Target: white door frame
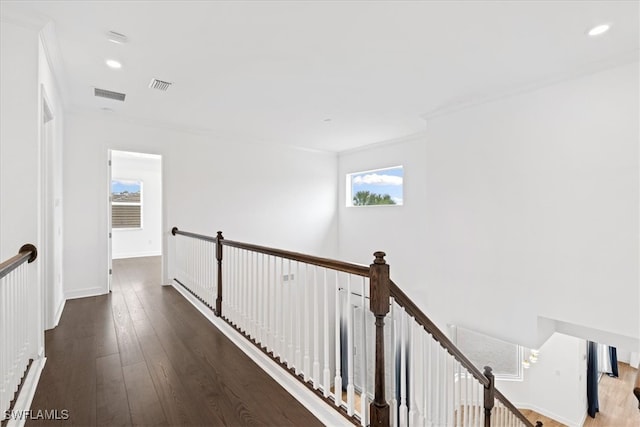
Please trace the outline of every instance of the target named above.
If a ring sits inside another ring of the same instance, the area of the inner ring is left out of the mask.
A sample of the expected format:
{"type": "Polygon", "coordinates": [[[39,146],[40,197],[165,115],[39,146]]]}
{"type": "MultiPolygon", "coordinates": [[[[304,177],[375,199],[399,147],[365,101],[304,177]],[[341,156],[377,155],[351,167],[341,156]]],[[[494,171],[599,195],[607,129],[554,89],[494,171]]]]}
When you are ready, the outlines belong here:
{"type": "MultiPolygon", "coordinates": [[[[112,197],[111,192],[111,184],[113,177],[112,171],[113,151],[126,152],[160,156],[160,179],[161,193],[160,212],[159,212],[161,228],[164,227],[164,212],[165,208],[164,201],[164,156],[161,154],[144,152],[136,150],[124,149],[108,149],[108,154],[107,163],[108,167],[107,180],[107,197],[108,202],[107,211],[107,255],[108,260],[107,264],[108,280],[108,291],[112,291],[113,263],[113,254],[112,250],[113,244],[113,238],[111,202],[112,197]]],[[[165,256],[164,232],[162,228],[158,237],[160,239],[161,255],[162,259],[161,264],[161,277],[164,278],[165,264],[166,263],[165,256]]],[[[141,211],[144,212],[144,206],[141,211]]],[[[161,279],[162,283],[165,280],[161,279]]]]}
{"type": "Polygon", "coordinates": [[[42,322],[43,330],[54,328],[58,323],[64,304],[64,298],[62,286],[62,234],[61,201],[59,192],[61,185],[61,172],[56,165],[56,150],[60,148],[56,140],[56,126],[55,115],[43,84],[41,86],[40,154],[40,205],[39,212],[40,218],[39,255],[42,259],[39,265],[39,271],[42,294],[42,322]]]}
{"type": "Polygon", "coordinates": [[[112,182],[112,149],[108,149],[108,156],[107,163],[108,167],[107,180],[107,201],[108,199],[107,208],[107,248],[108,252],[107,273],[107,291],[111,293],[112,289],[113,264],[112,262],[113,258],[112,253],[112,210],[111,206],[112,198],[111,188],[112,182]]]}

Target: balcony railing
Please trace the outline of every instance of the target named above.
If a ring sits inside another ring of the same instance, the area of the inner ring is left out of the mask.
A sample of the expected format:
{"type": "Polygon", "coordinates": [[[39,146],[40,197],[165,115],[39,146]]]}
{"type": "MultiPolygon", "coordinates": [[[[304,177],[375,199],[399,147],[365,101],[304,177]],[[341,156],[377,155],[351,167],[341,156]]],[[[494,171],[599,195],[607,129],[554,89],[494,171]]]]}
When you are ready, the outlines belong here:
{"type": "Polygon", "coordinates": [[[38,352],[38,334],[41,329],[39,323],[39,302],[37,283],[34,270],[29,264],[36,260],[37,256],[36,247],[30,244],[24,244],[16,255],[0,264],[0,414],[3,421],[12,407],[19,392],[23,380],[32,360],[36,359],[38,352]]]}
{"type": "Polygon", "coordinates": [[[219,231],[215,237],[182,231],[174,226],[175,246],[176,282],[183,286],[265,353],[353,422],[365,426],[534,426],[495,387],[493,374],[489,366],[481,372],[390,278],[384,252],[375,252],[373,264],[366,266],[225,239],[219,231]]]}

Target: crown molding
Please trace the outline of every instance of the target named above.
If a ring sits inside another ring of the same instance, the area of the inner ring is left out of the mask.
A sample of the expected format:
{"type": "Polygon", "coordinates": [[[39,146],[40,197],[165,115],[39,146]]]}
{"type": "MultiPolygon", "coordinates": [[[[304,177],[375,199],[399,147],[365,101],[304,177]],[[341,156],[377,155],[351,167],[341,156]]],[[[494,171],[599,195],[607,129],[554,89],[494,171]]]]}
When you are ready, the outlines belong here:
{"type": "Polygon", "coordinates": [[[640,50],[633,49],[600,61],[593,62],[585,65],[581,70],[567,73],[557,74],[551,77],[539,80],[493,95],[482,96],[477,98],[471,98],[435,109],[420,116],[427,122],[437,118],[450,115],[470,108],[499,101],[524,94],[534,92],[552,86],[598,73],[604,71],[638,62],[640,57],[640,50]]]}
{"type": "Polygon", "coordinates": [[[380,147],[395,145],[414,141],[420,139],[426,139],[427,135],[427,130],[425,130],[418,132],[406,135],[396,138],[386,140],[374,142],[370,144],[365,145],[337,152],[340,155],[347,155],[376,148],[382,148],[380,147]]]}
{"type": "Polygon", "coordinates": [[[26,29],[35,31],[39,31],[51,20],[47,17],[37,12],[26,12],[20,8],[15,7],[16,2],[4,2],[0,2],[0,21],[20,26],[26,29]]]}
{"type": "Polygon", "coordinates": [[[241,144],[265,147],[276,147],[285,149],[326,155],[337,156],[336,152],[328,150],[322,150],[309,147],[297,146],[279,143],[230,133],[217,131],[213,129],[184,125],[152,119],[124,115],[117,113],[107,112],[95,110],[80,106],[76,104],[65,109],[70,114],[98,119],[104,119],[133,125],[184,133],[234,144],[241,144]]]}
{"type": "Polygon", "coordinates": [[[60,98],[65,109],[69,108],[69,99],[71,94],[67,80],[64,63],[59,47],[58,40],[55,31],[55,26],[53,22],[49,22],[44,26],[40,32],[40,40],[56,86],[60,98]]]}

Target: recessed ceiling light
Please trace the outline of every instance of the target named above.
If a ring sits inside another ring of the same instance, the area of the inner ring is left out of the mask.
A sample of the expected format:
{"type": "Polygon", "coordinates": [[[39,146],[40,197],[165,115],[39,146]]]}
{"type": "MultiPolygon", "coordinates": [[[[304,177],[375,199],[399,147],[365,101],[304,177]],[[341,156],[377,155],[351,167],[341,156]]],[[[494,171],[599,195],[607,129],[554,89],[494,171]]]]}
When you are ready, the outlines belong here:
{"type": "Polygon", "coordinates": [[[326,118],[322,120],[325,122],[330,122],[333,120],[330,118],[326,118]]]}
{"type": "Polygon", "coordinates": [[[600,35],[605,33],[611,28],[611,24],[600,24],[590,29],[587,34],[592,37],[600,35]]]}
{"type": "Polygon", "coordinates": [[[114,69],[120,69],[122,66],[122,64],[118,61],[110,59],[109,59],[105,61],[106,65],[114,69]]]}

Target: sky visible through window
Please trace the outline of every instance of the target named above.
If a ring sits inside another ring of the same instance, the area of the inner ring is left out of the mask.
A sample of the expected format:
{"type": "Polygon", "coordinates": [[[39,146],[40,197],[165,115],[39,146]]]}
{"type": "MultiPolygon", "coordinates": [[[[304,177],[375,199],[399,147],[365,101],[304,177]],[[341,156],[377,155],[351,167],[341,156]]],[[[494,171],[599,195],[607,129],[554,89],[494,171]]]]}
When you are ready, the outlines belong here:
{"type": "Polygon", "coordinates": [[[122,193],[126,191],[130,193],[139,193],[141,189],[140,181],[135,181],[123,180],[113,179],[111,188],[112,194],[118,194],[122,193]]]}
{"type": "Polygon", "coordinates": [[[373,205],[403,205],[403,166],[398,166],[391,168],[381,169],[370,171],[350,174],[351,189],[351,193],[348,204],[352,206],[373,205]]]}

